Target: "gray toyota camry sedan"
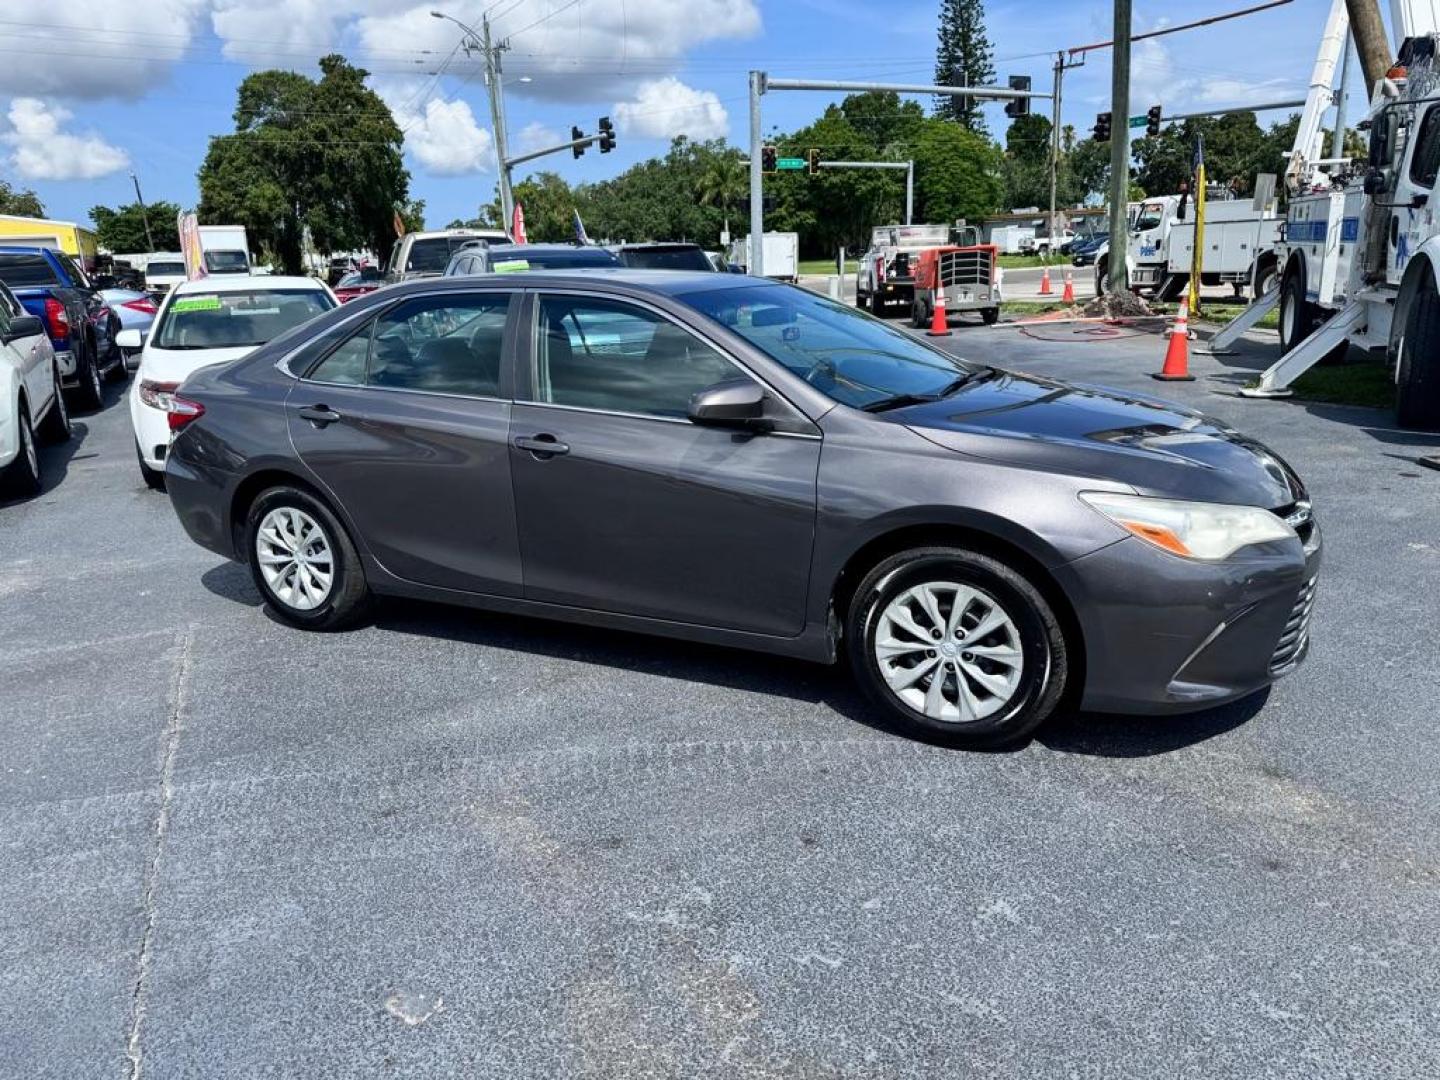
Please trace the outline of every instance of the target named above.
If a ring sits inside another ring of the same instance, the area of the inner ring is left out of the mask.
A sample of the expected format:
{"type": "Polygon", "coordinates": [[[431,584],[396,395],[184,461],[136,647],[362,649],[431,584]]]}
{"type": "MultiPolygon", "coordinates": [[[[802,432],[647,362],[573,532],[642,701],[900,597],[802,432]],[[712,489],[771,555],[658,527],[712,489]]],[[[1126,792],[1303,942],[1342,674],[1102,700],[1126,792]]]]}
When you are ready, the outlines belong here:
{"type": "Polygon", "coordinates": [[[1276,454],[1208,417],[1156,399],[1032,377],[959,360],[890,325],[801,289],[742,276],[623,270],[421,280],[385,289],[321,316],[235,362],[195,373],[172,398],[166,481],[175,512],[198,544],[246,564],[275,614],[300,627],[327,631],[355,623],[374,594],[414,597],[755,649],[826,663],[845,657],[879,713],[914,735],[958,745],[993,746],[1023,738],[1064,700],[1095,710],[1162,713],[1202,708],[1250,694],[1294,669],[1306,654],[1321,540],[1303,483],[1276,454]]]}

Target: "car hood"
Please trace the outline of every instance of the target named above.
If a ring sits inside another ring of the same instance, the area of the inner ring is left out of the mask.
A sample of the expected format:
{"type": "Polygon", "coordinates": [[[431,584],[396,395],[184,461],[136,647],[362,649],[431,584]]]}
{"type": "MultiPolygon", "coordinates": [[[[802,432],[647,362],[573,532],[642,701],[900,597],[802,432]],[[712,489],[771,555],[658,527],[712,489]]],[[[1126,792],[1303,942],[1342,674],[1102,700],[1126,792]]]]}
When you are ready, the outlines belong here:
{"type": "Polygon", "coordinates": [[[1304,497],[1304,486],[1289,465],[1265,446],[1200,413],[1145,395],[989,369],[956,393],[943,399],[884,414],[930,441],[965,455],[1128,484],[1141,493],[1183,499],[1279,508],[1304,497]]]}
{"type": "Polygon", "coordinates": [[[254,351],[257,346],[242,346],[244,347],[191,350],[158,349],[148,348],[144,351],[139,373],[141,377],[161,382],[180,382],[199,369],[236,360],[254,351]]]}

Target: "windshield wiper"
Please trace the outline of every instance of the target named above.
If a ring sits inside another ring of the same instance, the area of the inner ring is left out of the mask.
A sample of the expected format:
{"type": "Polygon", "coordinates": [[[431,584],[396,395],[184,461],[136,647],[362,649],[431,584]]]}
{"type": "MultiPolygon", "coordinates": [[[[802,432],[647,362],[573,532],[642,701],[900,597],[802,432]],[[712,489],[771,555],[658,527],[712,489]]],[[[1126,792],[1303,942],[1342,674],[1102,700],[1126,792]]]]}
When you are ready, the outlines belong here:
{"type": "Polygon", "coordinates": [[[899,394],[878,400],[861,407],[863,411],[874,413],[921,404],[934,403],[956,392],[978,375],[978,371],[961,375],[939,390],[928,394],[899,394]]]}

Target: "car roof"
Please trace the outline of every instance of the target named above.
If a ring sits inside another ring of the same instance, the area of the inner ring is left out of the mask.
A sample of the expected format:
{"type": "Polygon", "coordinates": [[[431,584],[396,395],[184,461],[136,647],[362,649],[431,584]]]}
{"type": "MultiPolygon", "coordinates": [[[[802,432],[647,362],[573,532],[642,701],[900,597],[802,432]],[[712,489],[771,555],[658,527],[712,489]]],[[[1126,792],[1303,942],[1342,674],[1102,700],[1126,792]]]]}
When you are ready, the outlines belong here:
{"type": "Polygon", "coordinates": [[[580,269],[533,270],[516,273],[423,278],[388,286],[383,292],[390,298],[418,292],[431,292],[438,288],[462,290],[475,287],[477,283],[502,282],[507,286],[538,288],[549,286],[583,289],[599,286],[613,288],[618,292],[645,293],[675,296],[693,292],[759,286],[781,288],[789,288],[770,279],[708,271],[634,269],[621,266],[597,266],[580,269]]]}
{"type": "Polygon", "coordinates": [[[7,254],[43,255],[46,250],[51,250],[39,246],[25,245],[0,245],[0,253],[7,254]]]}
{"type": "Polygon", "coordinates": [[[311,289],[323,292],[323,286],[315,279],[303,276],[257,275],[216,275],[194,280],[187,280],[176,285],[171,293],[215,293],[248,291],[256,289],[311,289]]]}

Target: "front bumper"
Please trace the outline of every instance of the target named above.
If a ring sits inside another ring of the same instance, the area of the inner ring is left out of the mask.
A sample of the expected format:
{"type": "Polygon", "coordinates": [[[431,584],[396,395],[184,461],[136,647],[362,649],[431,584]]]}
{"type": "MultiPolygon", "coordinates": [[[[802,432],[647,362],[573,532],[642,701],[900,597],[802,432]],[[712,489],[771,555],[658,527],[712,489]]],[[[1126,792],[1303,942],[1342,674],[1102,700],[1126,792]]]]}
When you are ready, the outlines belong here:
{"type": "Polygon", "coordinates": [[[1075,606],[1086,648],[1084,708],[1093,711],[1167,713],[1199,710],[1247,696],[1295,670],[1306,656],[1321,552],[1319,526],[1314,524],[1305,545],[1295,539],[1257,546],[1221,562],[1210,563],[1176,557],[1130,537],[1059,568],[1057,574],[1075,606]]]}

